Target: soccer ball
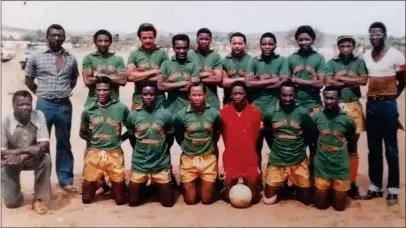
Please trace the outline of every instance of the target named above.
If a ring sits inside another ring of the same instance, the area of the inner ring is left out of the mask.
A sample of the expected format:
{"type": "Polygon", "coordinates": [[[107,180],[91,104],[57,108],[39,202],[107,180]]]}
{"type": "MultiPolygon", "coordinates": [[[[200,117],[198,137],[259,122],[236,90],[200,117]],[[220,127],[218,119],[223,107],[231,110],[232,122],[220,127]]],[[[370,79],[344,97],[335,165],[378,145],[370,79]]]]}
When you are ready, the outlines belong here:
{"type": "Polygon", "coordinates": [[[232,207],[233,206],[237,208],[244,208],[249,206],[251,202],[252,198],[252,194],[251,190],[245,185],[240,183],[235,185],[230,189],[229,196],[232,207]]]}

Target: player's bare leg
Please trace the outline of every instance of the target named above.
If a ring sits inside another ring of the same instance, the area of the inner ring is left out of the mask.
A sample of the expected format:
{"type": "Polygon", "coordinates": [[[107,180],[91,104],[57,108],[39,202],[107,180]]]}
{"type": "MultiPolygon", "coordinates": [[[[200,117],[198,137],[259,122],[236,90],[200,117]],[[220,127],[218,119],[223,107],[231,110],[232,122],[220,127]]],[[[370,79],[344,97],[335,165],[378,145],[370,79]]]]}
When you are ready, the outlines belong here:
{"type": "Polygon", "coordinates": [[[85,204],[89,204],[92,202],[93,202],[96,192],[97,188],[97,182],[95,181],[91,181],[83,180],[82,187],[82,202],[85,204]]]}
{"type": "Polygon", "coordinates": [[[211,204],[215,201],[213,199],[214,195],[214,192],[215,182],[206,181],[202,179],[201,180],[201,199],[203,204],[211,204]]]}
{"type": "Polygon", "coordinates": [[[311,191],[311,187],[304,188],[300,187],[298,187],[296,193],[297,200],[298,200],[304,204],[307,205],[311,204],[313,202],[312,197],[311,191]]]}
{"type": "Polygon", "coordinates": [[[252,193],[252,197],[251,204],[257,204],[260,200],[261,198],[260,193],[261,189],[259,187],[260,183],[262,185],[260,176],[259,175],[255,177],[245,178],[244,179],[244,184],[246,184],[251,191],[252,193]]]}
{"type": "Polygon", "coordinates": [[[224,199],[227,203],[230,203],[230,199],[229,194],[231,188],[238,183],[238,179],[225,178],[225,186],[226,184],[225,188],[224,199]]]}
{"type": "Polygon", "coordinates": [[[182,183],[182,192],[184,200],[187,205],[193,205],[198,203],[199,202],[199,198],[197,192],[197,179],[194,180],[189,182],[186,182],[182,183]]]}
{"type": "Polygon", "coordinates": [[[175,198],[173,189],[173,185],[170,181],[169,183],[161,184],[159,184],[157,185],[159,189],[159,198],[162,206],[167,207],[171,207],[173,206],[175,202],[175,198]]]}
{"type": "Polygon", "coordinates": [[[114,199],[115,199],[116,205],[122,205],[126,203],[125,200],[125,190],[126,186],[125,181],[119,182],[113,182],[112,180],[112,191],[114,199]]]}
{"type": "Polygon", "coordinates": [[[145,189],[146,185],[146,183],[135,183],[131,181],[130,180],[128,187],[128,196],[129,206],[132,207],[141,205],[143,200],[143,190],[145,189]]]}
{"type": "Polygon", "coordinates": [[[329,207],[328,202],[328,193],[329,193],[328,189],[326,190],[321,190],[317,188],[314,188],[314,201],[316,208],[323,210],[328,208],[329,207]]]}
{"type": "Polygon", "coordinates": [[[344,211],[347,206],[349,202],[347,192],[345,191],[336,191],[335,189],[334,194],[334,199],[333,206],[335,210],[340,211],[344,211]]]}
{"type": "Polygon", "coordinates": [[[281,186],[271,186],[267,184],[265,184],[264,195],[264,203],[267,204],[272,204],[276,203],[278,196],[279,191],[280,193],[281,186]]]}

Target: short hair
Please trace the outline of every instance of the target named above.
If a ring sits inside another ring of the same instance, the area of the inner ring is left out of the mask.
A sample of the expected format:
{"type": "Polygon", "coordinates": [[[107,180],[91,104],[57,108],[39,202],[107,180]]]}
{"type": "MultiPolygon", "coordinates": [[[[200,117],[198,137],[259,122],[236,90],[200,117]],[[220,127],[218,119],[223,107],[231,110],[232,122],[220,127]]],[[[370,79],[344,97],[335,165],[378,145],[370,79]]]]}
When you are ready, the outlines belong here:
{"type": "Polygon", "coordinates": [[[272,38],[274,41],[276,45],[277,41],[276,37],[273,33],[269,32],[267,32],[263,34],[262,35],[260,39],[260,44],[262,41],[262,39],[267,38],[272,38]]]}
{"type": "Polygon", "coordinates": [[[285,87],[290,87],[294,89],[296,92],[296,88],[295,85],[291,79],[289,79],[281,83],[280,88],[285,87]]]}
{"type": "Polygon", "coordinates": [[[212,32],[207,28],[202,28],[198,30],[196,36],[198,36],[202,33],[210,34],[209,35],[211,38],[212,36],[212,32]]]}
{"type": "Polygon", "coordinates": [[[387,32],[387,30],[385,24],[381,22],[375,22],[371,24],[369,28],[369,30],[374,28],[378,28],[382,30],[385,36],[386,36],[387,32]]]}
{"type": "Polygon", "coordinates": [[[95,83],[98,84],[107,84],[111,85],[112,81],[109,77],[103,76],[98,78],[100,79],[95,83]]]}
{"type": "Polygon", "coordinates": [[[337,39],[337,45],[341,45],[339,44],[346,41],[350,41],[353,45],[354,47],[356,42],[356,41],[354,37],[347,35],[341,35],[343,36],[339,36],[337,39]]]}
{"type": "Polygon", "coordinates": [[[316,34],[314,30],[311,26],[307,25],[303,25],[299,27],[298,28],[295,33],[295,40],[298,40],[298,36],[303,33],[305,33],[309,35],[312,38],[313,42],[316,38],[316,34]]]}
{"type": "Polygon", "coordinates": [[[139,83],[138,83],[140,88],[140,92],[142,92],[142,90],[146,87],[151,87],[155,89],[156,92],[157,90],[157,86],[155,82],[147,81],[143,81],[139,83]]]}
{"type": "Polygon", "coordinates": [[[157,35],[157,31],[156,29],[152,24],[148,23],[142,23],[139,27],[137,31],[137,35],[140,39],[141,37],[141,32],[143,32],[152,31],[155,38],[157,35]]]}
{"type": "Polygon", "coordinates": [[[184,34],[176,34],[176,35],[172,37],[172,43],[173,47],[175,45],[175,41],[186,41],[188,44],[188,48],[190,44],[190,40],[188,35],[184,34]]]}
{"type": "Polygon", "coordinates": [[[100,35],[104,35],[108,36],[108,37],[111,43],[112,41],[112,34],[108,31],[104,29],[101,29],[97,31],[93,36],[94,43],[96,43],[97,39],[98,36],[100,35]]]}
{"type": "Polygon", "coordinates": [[[206,93],[206,86],[200,81],[198,82],[192,83],[190,87],[188,89],[188,94],[190,95],[192,87],[200,87],[202,88],[204,93],[206,93]]]}
{"type": "Polygon", "coordinates": [[[332,91],[336,91],[337,93],[338,98],[340,98],[341,94],[341,88],[337,86],[326,86],[323,91],[323,93],[325,92],[332,91]]]}
{"type": "Polygon", "coordinates": [[[239,32],[234,32],[236,33],[232,33],[229,39],[231,43],[232,38],[235,37],[242,37],[244,41],[245,44],[246,42],[246,37],[243,33],[239,32]]]}
{"type": "Polygon", "coordinates": [[[51,29],[62,30],[65,36],[65,30],[61,25],[57,24],[52,24],[47,28],[46,32],[46,36],[48,36],[51,30],[51,29]]]}
{"type": "Polygon", "coordinates": [[[231,92],[233,88],[239,86],[243,88],[246,93],[247,93],[248,88],[247,87],[246,83],[243,81],[234,81],[230,86],[230,90],[231,92]]]}
{"type": "Polygon", "coordinates": [[[15,92],[12,97],[12,103],[15,103],[18,96],[19,97],[28,97],[32,100],[33,98],[30,92],[26,90],[19,90],[15,92]]]}

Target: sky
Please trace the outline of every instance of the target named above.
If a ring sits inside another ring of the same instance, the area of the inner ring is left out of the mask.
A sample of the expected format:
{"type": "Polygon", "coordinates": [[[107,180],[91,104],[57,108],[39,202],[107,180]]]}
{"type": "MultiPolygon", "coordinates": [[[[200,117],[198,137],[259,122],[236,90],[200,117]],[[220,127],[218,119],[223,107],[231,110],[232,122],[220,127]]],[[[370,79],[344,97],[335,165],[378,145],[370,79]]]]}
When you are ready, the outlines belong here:
{"type": "Polygon", "coordinates": [[[2,1],[2,25],[31,29],[46,29],[50,24],[55,23],[61,24],[68,32],[87,31],[95,31],[103,28],[119,33],[132,33],[136,31],[140,23],[146,22],[153,23],[160,30],[174,33],[195,31],[202,27],[207,27],[213,31],[220,31],[225,32],[238,31],[246,33],[258,33],[290,30],[304,24],[308,24],[322,31],[337,34],[366,35],[370,24],[377,20],[386,24],[388,35],[405,36],[405,1],[347,1],[286,1],[282,2],[272,1],[191,1],[187,2],[173,1],[160,2],[156,1],[63,1],[27,1],[24,6],[24,1],[2,1]]]}

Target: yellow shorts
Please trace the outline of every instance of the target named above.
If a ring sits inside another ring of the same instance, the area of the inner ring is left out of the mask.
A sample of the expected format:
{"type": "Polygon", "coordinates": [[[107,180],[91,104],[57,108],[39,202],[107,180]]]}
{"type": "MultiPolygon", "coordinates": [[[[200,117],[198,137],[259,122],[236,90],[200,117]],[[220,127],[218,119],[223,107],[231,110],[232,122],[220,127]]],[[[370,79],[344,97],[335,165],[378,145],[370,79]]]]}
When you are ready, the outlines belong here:
{"type": "Polygon", "coordinates": [[[102,150],[95,148],[90,148],[87,153],[84,163],[83,174],[84,179],[88,181],[96,181],[102,178],[105,171],[112,182],[120,182],[124,181],[124,169],[123,154],[121,148],[107,151],[102,150]]]}
{"type": "Polygon", "coordinates": [[[318,177],[314,177],[314,185],[317,189],[322,190],[327,190],[332,186],[335,191],[344,192],[348,191],[350,189],[350,185],[351,181],[349,180],[338,180],[323,178],[318,177]]]}
{"type": "Polygon", "coordinates": [[[218,166],[217,159],[215,154],[207,154],[199,156],[197,155],[187,155],[183,154],[180,159],[180,181],[184,183],[192,181],[198,178],[211,182],[215,182],[218,174],[218,166]]]}
{"type": "Polygon", "coordinates": [[[355,102],[343,103],[340,104],[342,110],[346,112],[347,114],[351,116],[356,124],[356,133],[359,134],[366,131],[366,126],[365,117],[361,103],[358,101],[355,102]]]}
{"type": "Polygon", "coordinates": [[[165,184],[171,182],[171,175],[170,170],[164,170],[159,172],[153,173],[142,173],[134,171],[131,172],[131,176],[130,181],[136,183],[147,183],[150,178],[152,182],[160,184],[165,184]]]}
{"type": "Polygon", "coordinates": [[[301,162],[301,163],[294,165],[286,167],[276,166],[268,166],[266,172],[266,176],[265,181],[268,185],[276,187],[283,185],[285,180],[288,179],[289,182],[297,186],[302,188],[306,188],[311,186],[310,175],[308,164],[308,160],[306,159],[301,162]]]}

